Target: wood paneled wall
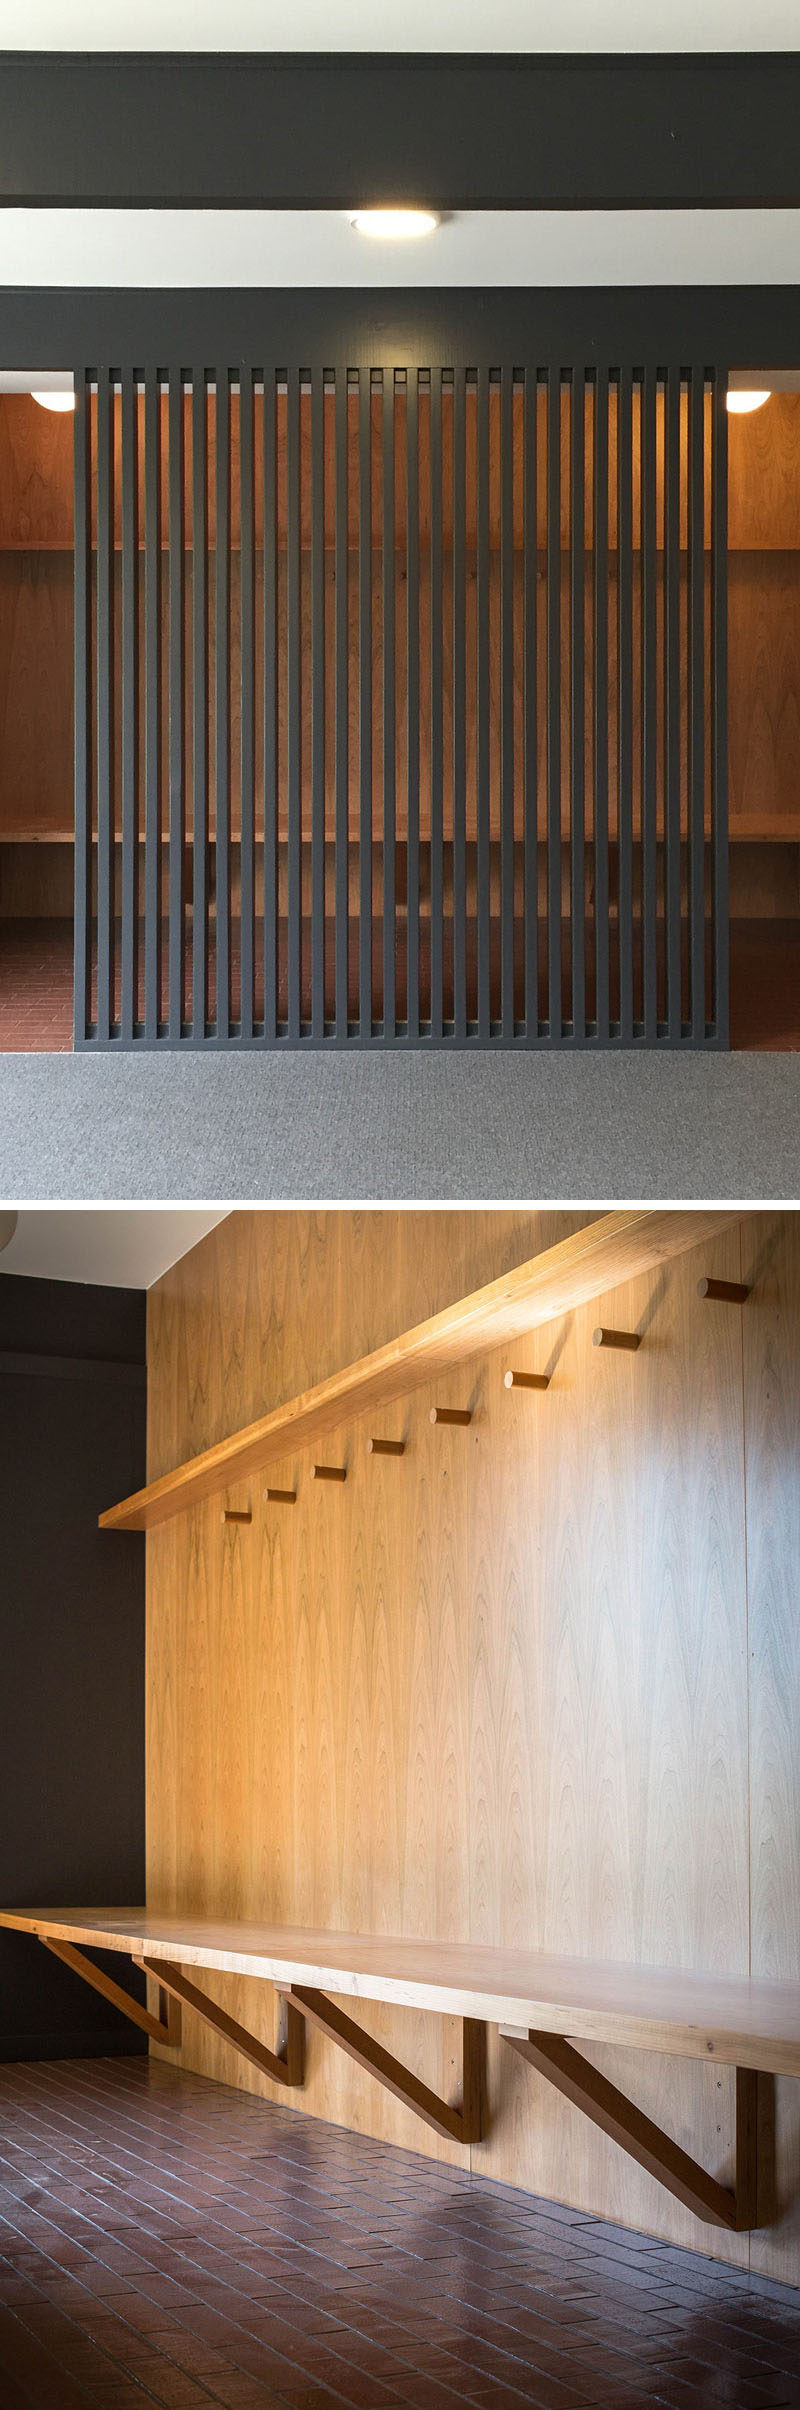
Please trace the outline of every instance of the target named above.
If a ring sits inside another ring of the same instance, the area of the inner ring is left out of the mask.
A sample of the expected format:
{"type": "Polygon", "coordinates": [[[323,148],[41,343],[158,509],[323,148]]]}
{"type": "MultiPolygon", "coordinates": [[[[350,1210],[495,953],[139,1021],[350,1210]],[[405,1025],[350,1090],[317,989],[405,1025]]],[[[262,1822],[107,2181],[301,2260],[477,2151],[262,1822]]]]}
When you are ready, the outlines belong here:
{"type": "MultiPolygon", "coordinates": [[[[645,1334],[636,1356],[593,1350],[594,1306],[531,1338],[516,1359],[552,1375],[546,1395],[506,1392],[501,1351],[373,1424],[354,1424],[327,1453],[349,1467],[345,1487],[313,1484],[302,1452],[271,1478],[299,1490],[295,1508],[266,1506],[261,1481],[228,1497],[253,1509],[252,1525],[222,1527],[219,1498],[148,1537],[148,1856],[150,1905],[400,1933],[510,1941],[633,1960],[800,1976],[800,1635],[795,1602],[800,1523],[800,1216],[752,1216],[710,1247],[615,1295],[607,1319],[645,1334]],[[695,1283],[706,1270],[755,1284],[745,1309],[700,1304],[695,1283]],[[432,1399],[473,1405],[469,1430],[430,1428],[432,1399]],[[407,1437],[402,1461],[367,1456],[369,1429],[407,1437]]],[[[579,1225],[586,1214],[506,1212],[235,1213],[156,1286],[149,1299],[149,1476],[579,1225]]],[[[800,2281],[800,2101],[796,2084],[777,2087],[779,2222],[752,2242],[700,2227],[491,2036],[489,2136],[472,2154],[481,2170],[593,2211],[800,2281]]],[[[601,2063],[720,2176],[731,2170],[732,2082],[730,2071],[604,2051],[601,2063]]],[[[446,2158],[458,2156],[315,2035],[303,2105],[314,2113],[446,2158]]],[[[436,2087],[448,2084],[457,2038],[447,2021],[366,2007],[363,2018],[436,2087]]],[[[257,2090],[258,2079],[186,2015],[184,2063],[257,2090]]],[[[274,2009],[266,1987],[204,1979],[236,2014],[269,2033],[274,2009]]]]}
{"type": "MultiPolygon", "coordinates": [[[[72,421],[41,410],[28,395],[0,396],[0,839],[70,838],[72,830],[72,421]]],[[[800,837],[800,395],[778,394],[760,414],[730,420],[729,541],[730,818],[733,837],[752,840],[800,837]]],[[[429,623],[425,592],[426,500],[429,484],[429,421],[424,395],[419,409],[422,578],[421,639],[421,827],[427,831],[429,756],[426,693],[429,623]]],[[[402,467],[405,407],[397,397],[396,535],[399,627],[404,609],[405,490],[402,467]]],[[[355,635],[357,612],[357,399],[354,394],[350,430],[351,623],[355,635]]],[[[238,806],[238,641],[234,578],[231,713],[234,820],[238,806]]],[[[452,528],[451,413],[445,408],[443,435],[445,590],[452,528]]],[[[499,542],[499,410],[491,410],[490,517],[491,544],[499,542]]],[[[499,760],[499,611],[492,606],[492,760],[499,760]]],[[[398,652],[398,834],[402,840],[405,765],[403,750],[404,663],[398,652]]],[[[474,544],[474,410],[467,413],[467,551],[474,544]]],[[[310,541],[309,410],[302,405],[303,543],[310,541]]],[[[285,411],[279,400],[277,478],[280,538],[285,542],[285,411]]],[[[474,688],[468,681],[467,818],[474,818],[474,688]]],[[[238,544],[238,402],[232,405],[232,547],[238,544]]],[[[521,418],[515,426],[514,542],[522,540],[521,418]]],[[[445,591],[445,734],[449,742],[450,618],[445,591]]],[[[350,757],[357,777],[358,697],[351,679],[350,757]]],[[[187,541],[191,545],[191,424],[187,413],[186,467],[187,541]]],[[[569,825],[569,746],[567,726],[562,741],[565,834],[569,825]]],[[[372,628],[379,693],[380,602],[377,579],[372,628]]],[[[209,453],[209,542],[213,546],[213,405],[209,453]]],[[[565,427],[562,542],[570,541],[565,427]]],[[[381,497],[376,472],[372,493],[374,539],[379,542],[381,497]]],[[[333,536],[331,459],[326,470],[327,539],[333,536]]],[[[474,579],[468,578],[468,641],[474,650],[474,579]]],[[[257,446],[256,520],[262,522],[261,460],[257,446]]],[[[538,513],[541,541],[546,537],[546,495],[541,484],[538,513]]],[[[589,478],[586,505],[586,542],[591,540],[592,496],[589,478]]],[[[332,622],[328,646],[329,717],[332,710],[332,622]]],[[[375,726],[375,795],[379,788],[380,730],[375,726]]],[[[304,625],[311,625],[308,577],[304,577],[304,625]]],[[[311,761],[305,700],[304,765],[311,761]]],[[[373,403],[376,463],[380,402],[373,403]]],[[[332,613],[332,565],[329,560],[327,615],[332,613]]],[[[163,602],[165,650],[168,601],[165,576],[163,602]]],[[[638,541],[638,496],[634,496],[634,542],[638,541]]],[[[166,543],[166,486],[163,482],[163,536],[166,543]]],[[[192,578],[187,564],[187,630],[192,578]]],[[[544,479],[545,444],[540,445],[540,481],[544,479]]],[[[564,660],[568,659],[565,592],[564,660]]],[[[310,820],[310,799],[304,795],[304,819],[310,820]]]]}

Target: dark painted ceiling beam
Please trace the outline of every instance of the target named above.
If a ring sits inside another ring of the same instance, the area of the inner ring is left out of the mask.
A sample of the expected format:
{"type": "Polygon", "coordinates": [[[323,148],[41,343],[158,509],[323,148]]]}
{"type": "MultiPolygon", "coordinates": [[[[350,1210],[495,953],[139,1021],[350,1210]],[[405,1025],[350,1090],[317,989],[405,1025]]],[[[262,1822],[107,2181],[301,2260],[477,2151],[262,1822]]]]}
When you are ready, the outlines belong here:
{"type": "Polygon", "coordinates": [[[346,208],[361,202],[423,200],[440,208],[695,207],[792,205],[800,202],[800,54],[578,58],[446,57],[1,53],[0,58],[0,204],[346,208]]]}

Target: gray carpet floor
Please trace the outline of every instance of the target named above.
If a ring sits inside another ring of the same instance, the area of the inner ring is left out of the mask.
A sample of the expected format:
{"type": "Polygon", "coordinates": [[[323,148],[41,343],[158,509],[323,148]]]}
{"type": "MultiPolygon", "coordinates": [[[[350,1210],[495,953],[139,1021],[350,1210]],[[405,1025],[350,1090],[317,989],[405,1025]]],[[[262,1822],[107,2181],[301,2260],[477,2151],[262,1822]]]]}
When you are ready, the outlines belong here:
{"type": "Polygon", "coordinates": [[[800,1195],[800,1055],[529,1057],[483,1054],[471,1056],[98,1057],[22,1055],[0,1057],[0,1195],[4,1201],[219,1200],[663,1199],[797,1200],[800,1195]]]}

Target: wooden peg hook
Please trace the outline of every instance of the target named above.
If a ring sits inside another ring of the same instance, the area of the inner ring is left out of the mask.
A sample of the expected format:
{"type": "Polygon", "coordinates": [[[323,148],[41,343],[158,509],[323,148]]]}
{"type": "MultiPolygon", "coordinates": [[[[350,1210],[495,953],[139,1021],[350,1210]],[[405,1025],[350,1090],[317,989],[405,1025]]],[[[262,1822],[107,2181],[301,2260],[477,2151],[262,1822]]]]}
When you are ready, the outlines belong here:
{"type": "Polygon", "coordinates": [[[347,1468],[343,1466],[333,1466],[314,1464],[311,1469],[311,1478],[315,1480],[337,1483],[345,1483],[347,1476],[347,1468]]]}
{"type": "Polygon", "coordinates": [[[368,1454],[395,1457],[402,1457],[405,1452],[406,1441],[389,1438],[376,1438],[370,1437],[367,1444],[368,1454]]]}
{"type": "Polygon", "coordinates": [[[638,1350],[641,1344],[641,1335],[636,1333],[621,1331],[599,1326],[593,1331],[593,1346],[632,1351],[638,1350]]]}
{"type": "Polygon", "coordinates": [[[238,1525],[249,1525],[252,1521],[252,1509],[236,1509],[224,1508],[221,1518],[223,1525],[229,1524],[238,1525]]]}
{"type": "Polygon", "coordinates": [[[750,1295],[750,1287],[741,1283],[708,1277],[703,1277],[697,1284],[697,1295],[699,1299],[743,1304],[750,1295]]]}
{"type": "Polygon", "coordinates": [[[443,1425],[466,1426],[470,1424],[472,1419],[472,1409],[439,1408],[435,1407],[430,1410],[430,1421],[432,1425],[443,1425]]]}
{"type": "Polygon", "coordinates": [[[265,1500],[270,1503],[295,1504],[297,1495],[296,1491],[279,1488],[267,1487],[264,1493],[265,1500]]]}
{"type": "Polygon", "coordinates": [[[521,1389],[544,1391],[549,1387],[550,1375],[532,1372],[513,1370],[508,1370],[504,1376],[504,1385],[508,1390],[521,1389]]]}

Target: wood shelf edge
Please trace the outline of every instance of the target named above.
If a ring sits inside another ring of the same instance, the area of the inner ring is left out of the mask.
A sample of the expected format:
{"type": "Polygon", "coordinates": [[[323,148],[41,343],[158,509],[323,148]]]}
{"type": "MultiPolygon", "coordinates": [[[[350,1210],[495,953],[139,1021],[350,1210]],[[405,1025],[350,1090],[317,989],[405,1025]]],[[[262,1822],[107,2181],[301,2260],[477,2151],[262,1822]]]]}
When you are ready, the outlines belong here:
{"type": "Polygon", "coordinates": [[[392,1402],[484,1349],[496,1348],[654,1268],[741,1218],[731,1210],[630,1208],[602,1215],[554,1246],[454,1304],[143,1487],[99,1516],[101,1530],[147,1530],[339,1427],[344,1419],[392,1402]]]}

